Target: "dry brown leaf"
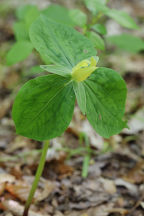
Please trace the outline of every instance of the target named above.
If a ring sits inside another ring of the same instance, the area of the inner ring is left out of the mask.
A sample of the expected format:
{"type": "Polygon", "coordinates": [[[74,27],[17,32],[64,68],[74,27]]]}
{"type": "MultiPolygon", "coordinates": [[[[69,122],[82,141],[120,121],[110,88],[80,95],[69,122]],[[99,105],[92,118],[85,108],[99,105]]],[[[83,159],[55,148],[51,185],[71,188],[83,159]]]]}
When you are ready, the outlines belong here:
{"type": "MultiPolygon", "coordinates": [[[[12,200],[3,200],[2,203],[3,207],[4,205],[5,210],[7,210],[14,214],[16,216],[22,216],[23,210],[24,212],[24,207],[17,202],[12,200]]],[[[36,212],[30,210],[29,212],[29,216],[48,216],[50,215],[46,214],[45,215],[40,213],[36,213],[36,212]]]]}
{"type": "Polygon", "coordinates": [[[144,202],[141,202],[140,204],[143,209],[144,209],[144,202]]]}
{"type": "Polygon", "coordinates": [[[138,110],[135,115],[133,115],[128,123],[129,129],[124,129],[124,133],[129,134],[136,134],[140,131],[143,131],[144,129],[144,106],[143,108],[138,110]]]}
{"type": "Polygon", "coordinates": [[[9,212],[7,213],[6,211],[5,216],[13,216],[13,214],[9,212]]]}
{"type": "Polygon", "coordinates": [[[12,101],[10,98],[5,98],[4,100],[0,101],[0,119],[4,117],[7,112],[10,108],[12,101]]]}
{"type": "Polygon", "coordinates": [[[4,204],[3,206],[2,202],[0,202],[0,210],[6,210],[4,204]]]}
{"type": "Polygon", "coordinates": [[[116,187],[115,183],[114,182],[114,181],[104,178],[102,178],[100,179],[103,184],[104,189],[107,193],[111,194],[115,194],[117,190],[116,187]]]}
{"type": "Polygon", "coordinates": [[[136,55],[130,55],[125,53],[125,55],[123,52],[123,55],[109,55],[108,58],[109,63],[113,65],[113,69],[121,71],[130,71],[134,73],[142,73],[143,75],[144,67],[143,60],[143,56],[138,54],[136,55]]]}
{"type": "Polygon", "coordinates": [[[139,184],[143,182],[144,182],[144,170],[143,172],[144,166],[144,160],[143,160],[139,162],[124,176],[123,175],[123,179],[124,179],[129,182],[135,184],[139,184]]]}
{"type": "Polygon", "coordinates": [[[20,78],[20,74],[14,70],[13,71],[9,70],[11,71],[6,71],[6,73],[2,83],[4,88],[11,88],[15,87],[15,86],[18,82],[20,78]]]}
{"type": "Polygon", "coordinates": [[[55,211],[57,212],[53,215],[56,216],[64,216],[64,214],[63,214],[59,211],[55,211]]]}
{"type": "Polygon", "coordinates": [[[0,176],[0,197],[2,195],[5,190],[6,186],[6,185],[8,182],[13,183],[15,182],[15,177],[9,174],[5,173],[1,173],[0,176]]]}
{"type": "Polygon", "coordinates": [[[17,163],[14,167],[11,167],[10,172],[12,175],[16,177],[16,179],[22,179],[23,173],[21,167],[21,163],[17,163]]]}
{"type": "Polygon", "coordinates": [[[113,208],[108,210],[110,214],[111,213],[119,213],[123,216],[127,215],[128,214],[128,210],[127,210],[123,208],[113,208]]]}
{"type": "Polygon", "coordinates": [[[66,216],[108,216],[110,212],[110,211],[113,207],[113,203],[109,203],[107,204],[101,205],[97,207],[94,207],[84,211],[73,211],[70,213],[66,214],[66,216]]]}
{"type": "Polygon", "coordinates": [[[22,201],[26,201],[28,197],[28,196],[31,186],[26,184],[27,183],[25,183],[21,181],[16,181],[15,184],[13,184],[7,183],[5,189],[12,195],[16,198],[17,198],[22,201]]]}
{"type": "Polygon", "coordinates": [[[7,153],[12,153],[18,149],[20,148],[24,148],[31,144],[29,139],[25,137],[21,136],[16,136],[16,138],[12,141],[14,142],[11,142],[8,149],[7,148],[7,153]]]}
{"type": "Polygon", "coordinates": [[[133,195],[136,195],[138,193],[138,189],[137,186],[131,183],[119,178],[120,179],[115,179],[115,184],[118,186],[122,186],[128,189],[129,193],[133,195]]]}
{"type": "Polygon", "coordinates": [[[54,190],[56,186],[54,182],[48,181],[44,181],[43,183],[43,187],[42,191],[38,190],[37,189],[37,193],[35,197],[35,201],[38,202],[39,200],[39,202],[47,198],[54,190]]]}
{"type": "Polygon", "coordinates": [[[15,178],[14,176],[6,173],[0,173],[0,184],[8,182],[6,183],[14,183],[16,179],[15,178]]]}
{"type": "Polygon", "coordinates": [[[71,176],[74,170],[74,168],[70,166],[65,164],[66,157],[65,155],[63,156],[58,160],[51,160],[51,161],[46,163],[44,171],[44,177],[47,178],[49,177],[49,174],[51,170],[52,170],[52,171],[56,176],[57,174],[60,179],[65,177],[67,176],[71,176]]]}
{"type": "MultiPolygon", "coordinates": [[[[5,189],[12,195],[16,198],[23,202],[27,200],[29,193],[29,192],[31,188],[31,184],[27,183],[23,181],[16,180],[15,183],[15,184],[8,183],[5,185],[5,189]]],[[[55,188],[55,184],[49,181],[43,181],[45,182],[41,183],[43,189],[38,189],[40,188],[37,189],[34,197],[34,202],[42,201],[42,200],[46,199],[49,195],[54,189],[55,188]]]]}
{"type": "Polygon", "coordinates": [[[2,195],[5,189],[5,183],[0,183],[0,197],[2,195]]]}

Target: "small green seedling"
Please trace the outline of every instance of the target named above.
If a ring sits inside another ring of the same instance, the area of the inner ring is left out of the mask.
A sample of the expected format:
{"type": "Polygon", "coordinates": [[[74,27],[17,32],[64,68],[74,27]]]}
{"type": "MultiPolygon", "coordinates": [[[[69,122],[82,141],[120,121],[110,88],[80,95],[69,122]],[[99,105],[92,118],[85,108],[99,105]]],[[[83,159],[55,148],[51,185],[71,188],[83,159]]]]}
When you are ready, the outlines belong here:
{"type": "MultiPolygon", "coordinates": [[[[121,10],[112,9],[107,6],[107,4],[108,0],[84,0],[85,5],[91,13],[89,13],[89,24],[85,26],[84,30],[84,34],[91,40],[95,47],[96,48],[103,51],[105,48],[105,43],[104,39],[106,38],[107,39],[106,35],[107,33],[106,27],[104,26],[103,22],[106,17],[108,17],[114,20],[118,23],[123,27],[130,29],[137,29],[138,27],[134,20],[125,12],[121,10]]],[[[126,47],[128,46],[127,44],[126,47]]]]}
{"type": "Polygon", "coordinates": [[[95,22],[104,15],[115,20],[117,22],[122,26],[126,28],[133,29],[137,29],[138,27],[133,19],[125,12],[121,10],[112,9],[110,8],[106,5],[108,1],[109,0],[84,0],[86,7],[90,10],[92,14],[93,22],[95,22]]]}
{"type": "MultiPolygon", "coordinates": [[[[48,140],[61,135],[68,126],[72,118],[76,99],[83,114],[86,115],[89,121],[96,131],[97,133],[106,138],[118,133],[125,127],[127,127],[126,123],[123,119],[127,89],[124,81],[118,73],[108,68],[99,67],[97,66],[98,58],[96,55],[96,51],[90,40],[72,28],[67,25],[57,23],[49,19],[46,16],[42,15],[31,25],[30,32],[30,38],[35,49],[43,56],[50,59],[53,65],[46,65],[41,67],[52,74],[41,76],[27,82],[20,90],[13,105],[12,116],[16,126],[16,132],[24,136],[40,141],[48,140]]],[[[24,216],[26,216],[30,205],[42,171],[48,146],[48,142],[45,142],[41,158],[35,180],[33,186],[26,204],[24,216]]]]}
{"type": "Polygon", "coordinates": [[[40,14],[39,10],[38,9],[35,5],[25,5],[21,7],[16,11],[16,16],[18,20],[14,23],[13,28],[15,39],[16,41],[12,47],[7,54],[6,59],[7,66],[8,65],[12,65],[24,60],[25,59],[32,53],[33,47],[29,37],[29,29],[32,23],[40,14]]]}
{"type": "Polygon", "coordinates": [[[82,113],[86,114],[88,119],[97,132],[103,137],[107,138],[121,131],[126,125],[122,120],[124,110],[126,95],[126,87],[125,83],[118,73],[108,68],[97,68],[97,62],[96,51],[90,41],[71,27],[54,22],[44,16],[40,16],[32,25],[30,32],[30,37],[34,47],[36,48],[41,55],[51,58],[50,59],[55,65],[42,66],[42,68],[52,73],[50,75],[38,77],[26,83],[19,92],[14,104],[12,112],[16,127],[18,133],[33,139],[43,141],[61,135],[68,126],[73,114],[75,99],[76,97],[82,113]]]}
{"type": "MultiPolygon", "coordinates": [[[[66,24],[73,27],[78,26],[82,27],[86,24],[87,20],[87,16],[81,11],[77,9],[69,10],[66,8],[59,5],[54,4],[50,4],[48,7],[42,10],[39,10],[36,5],[24,5],[20,7],[16,10],[16,16],[17,20],[13,25],[13,30],[16,42],[13,45],[7,54],[6,59],[7,66],[8,65],[13,65],[26,59],[32,52],[34,47],[33,46],[30,40],[29,35],[29,29],[34,20],[41,14],[42,14],[55,21],[64,24],[66,24]]],[[[49,59],[45,58],[46,57],[41,56],[41,60],[42,59],[44,63],[49,64],[50,63],[49,59]]]]}
{"type": "MultiPolygon", "coordinates": [[[[104,51],[105,47],[105,43],[104,38],[107,39],[106,35],[107,33],[106,28],[103,23],[99,23],[101,18],[103,18],[103,16],[107,16],[113,19],[118,22],[122,26],[130,29],[134,29],[138,28],[136,24],[132,18],[126,13],[122,11],[111,9],[106,5],[107,1],[105,0],[85,0],[85,5],[90,11],[89,18],[89,22],[85,13],[78,9],[73,9],[69,10],[66,8],[59,5],[54,4],[50,4],[46,9],[40,10],[34,5],[25,5],[19,8],[16,12],[17,21],[13,24],[13,29],[16,41],[12,47],[9,51],[6,58],[7,65],[12,65],[24,60],[31,54],[34,48],[30,40],[29,35],[29,29],[34,20],[41,14],[42,14],[55,21],[59,23],[66,24],[72,27],[76,26],[81,28],[85,36],[89,38],[93,44],[96,49],[104,51]]],[[[51,63],[49,58],[47,58],[41,55],[41,58],[44,63],[49,64],[51,63]]],[[[125,46],[129,49],[128,45],[125,46]]]]}
{"type": "MultiPolygon", "coordinates": [[[[20,90],[13,105],[12,116],[16,126],[17,133],[30,138],[40,141],[44,141],[44,145],[40,161],[34,181],[24,211],[23,216],[27,216],[29,208],[42,173],[49,144],[49,140],[62,134],[68,126],[72,118],[76,99],[82,113],[87,116],[89,121],[98,134],[106,138],[118,133],[127,125],[123,119],[127,89],[124,81],[118,73],[108,68],[98,67],[98,59],[96,49],[101,50],[105,49],[104,37],[106,39],[107,31],[102,18],[106,16],[113,19],[124,27],[136,30],[137,26],[133,19],[125,12],[111,9],[106,5],[109,0],[84,0],[85,4],[91,13],[89,15],[89,21],[88,23],[87,15],[80,10],[76,9],[69,10],[61,6],[52,4],[47,8],[41,11],[34,5],[26,5],[18,9],[16,13],[18,20],[13,26],[16,42],[7,55],[7,64],[11,65],[23,60],[31,53],[34,48],[40,53],[41,58],[46,65],[41,65],[41,69],[49,72],[50,74],[46,76],[41,76],[27,82],[20,90]],[[80,27],[85,36],[73,29],[76,26],[80,27]],[[48,65],[51,61],[52,65],[48,65]],[[99,22],[101,18],[102,22],[99,22]]],[[[86,177],[87,175],[91,152],[87,136],[83,136],[86,146],[86,154],[84,158],[82,176],[86,177]]],[[[111,38],[115,44],[122,44],[125,48],[125,44],[117,42],[117,39],[111,38]]],[[[39,65],[32,69],[39,72],[40,70],[39,65]]],[[[124,39],[122,37],[119,41],[124,39]]]]}

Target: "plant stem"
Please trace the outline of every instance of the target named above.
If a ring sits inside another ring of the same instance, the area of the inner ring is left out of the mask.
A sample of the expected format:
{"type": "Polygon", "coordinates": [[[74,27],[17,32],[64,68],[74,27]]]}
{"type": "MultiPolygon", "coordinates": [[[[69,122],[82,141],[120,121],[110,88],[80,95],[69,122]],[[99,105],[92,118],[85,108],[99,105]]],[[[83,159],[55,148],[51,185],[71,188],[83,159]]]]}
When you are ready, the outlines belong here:
{"type": "Polygon", "coordinates": [[[37,170],[34,181],[33,182],[32,187],[29,194],[28,198],[26,202],[25,207],[23,214],[23,216],[28,216],[28,212],[34,196],[36,190],[39,182],[39,180],[42,174],[44,168],[46,156],[49,145],[49,141],[46,141],[44,144],[42,151],[40,160],[37,170]]]}
{"type": "Polygon", "coordinates": [[[86,178],[88,174],[88,170],[90,159],[90,155],[88,152],[87,154],[84,158],[82,172],[82,177],[85,178],[86,178]]]}
{"type": "Polygon", "coordinates": [[[103,15],[104,15],[103,12],[99,12],[96,17],[94,17],[92,21],[92,25],[96,24],[97,22],[98,24],[99,18],[100,20],[103,15]]]}
{"type": "Polygon", "coordinates": [[[84,158],[82,170],[82,177],[85,178],[87,177],[88,173],[89,164],[91,156],[91,150],[88,136],[84,133],[83,136],[86,146],[86,154],[84,158]]]}

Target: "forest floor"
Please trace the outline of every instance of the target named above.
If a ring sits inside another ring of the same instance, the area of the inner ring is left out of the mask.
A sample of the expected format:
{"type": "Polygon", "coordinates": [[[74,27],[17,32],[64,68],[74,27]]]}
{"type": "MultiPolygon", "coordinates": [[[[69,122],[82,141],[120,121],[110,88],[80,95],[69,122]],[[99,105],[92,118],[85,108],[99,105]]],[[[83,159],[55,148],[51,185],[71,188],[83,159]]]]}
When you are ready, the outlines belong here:
{"type": "MultiPolygon", "coordinates": [[[[72,122],[67,130],[62,136],[50,141],[50,148],[47,154],[47,158],[44,171],[42,176],[32,205],[28,216],[41,216],[41,215],[54,216],[144,216],[144,53],[142,52],[137,54],[109,52],[109,55],[104,55],[104,65],[121,72],[127,84],[128,90],[126,109],[126,116],[130,129],[125,129],[118,135],[113,136],[109,139],[104,139],[95,133],[85,117],[81,114],[79,108],[76,106],[72,122]],[[83,161],[87,150],[79,151],[79,148],[86,146],[84,141],[80,139],[81,132],[86,133],[89,139],[90,147],[93,150],[90,156],[91,158],[87,178],[82,178],[82,173],[83,161]]],[[[0,15],[0,110],[0,215],[11,216],[21,216],[24,208],[24,204],[27,199],[34,177],[38,164],[43,143],[39,142],[15,134],[15,127],[11,117],[11,112],[13,101],[17,92],[21,85],[35,76],[27,73],[29,69],[34,63],[35,59],[33,55],[28,59],[21,63],[11,67],[5,66],[5,54],[15,39],[12,30],[12,24],[15,18],[13,8],[9,11],[5,12],[0,15]]],[[[113,7],[121,8],[125,8],[135,17],[144,20],[144,1],[113,1],[113,7]]],[[[112,26],[115,31],[123,31],[114,21],[108,20],[106,26],[112,26]]],[[[134,34],[144,37],[144,28],[141,20],[140,24],[143,27],[134,34]]],[[[20,1],[12,0],[8,2],[15,8],[20,1]]],[[[45,5],[47,1],[41,0],[41,1],[36,0],[37,4],[41,2],[45,5]]],[[[63,1],[54,1],[58,3],[63,1]]]]}

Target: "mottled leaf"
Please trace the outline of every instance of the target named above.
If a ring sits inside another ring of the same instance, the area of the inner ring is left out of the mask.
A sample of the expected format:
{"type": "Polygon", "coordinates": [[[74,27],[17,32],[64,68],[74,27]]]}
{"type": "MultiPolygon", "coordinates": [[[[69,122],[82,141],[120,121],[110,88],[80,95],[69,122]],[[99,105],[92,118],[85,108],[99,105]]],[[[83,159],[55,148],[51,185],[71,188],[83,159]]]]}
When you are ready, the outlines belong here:
{"type": "Polygon", "coordinates": [[[57,136],[61,135],[68,126],[72,118],[75,101],[75,95],[73,89],[72,83],[70,80],[54,74],[50,75],[36,78],[27,82],[20,90],[15,100],[13,107],[12,114],[16,127],[17,133],[30,138],[37,140],[45,140],[53,138],[57,136]]]}
{"type": "Polygon", "coordinates": [[[92,43],[85,37],[71,27],[51,21],[51,20],[44,16],[40,16],[32,25],[30,29],[30,37],[33,44],[35,48],[39,51],[41,55],[46,57],[48,58],[55,64],[61,65],[69,68],[72,69],[72,67],[82,60],[96,55],[96,51],[93,47],[92,43]]]}
{"type": "Polygon", "coordinates": [[[86,111],[87,117],[89,121],[96,131],[98,133],[102,136],[106,138],[118,133],[125,127],[126,127],[126,123],[122,120],[124,114],[125,106],[126,94],[127,90],[126,89],[126,85],[124,81],[118,73],[113,70],[106,68],[99,68],[84,82],[86,97],[86,111]]]}

